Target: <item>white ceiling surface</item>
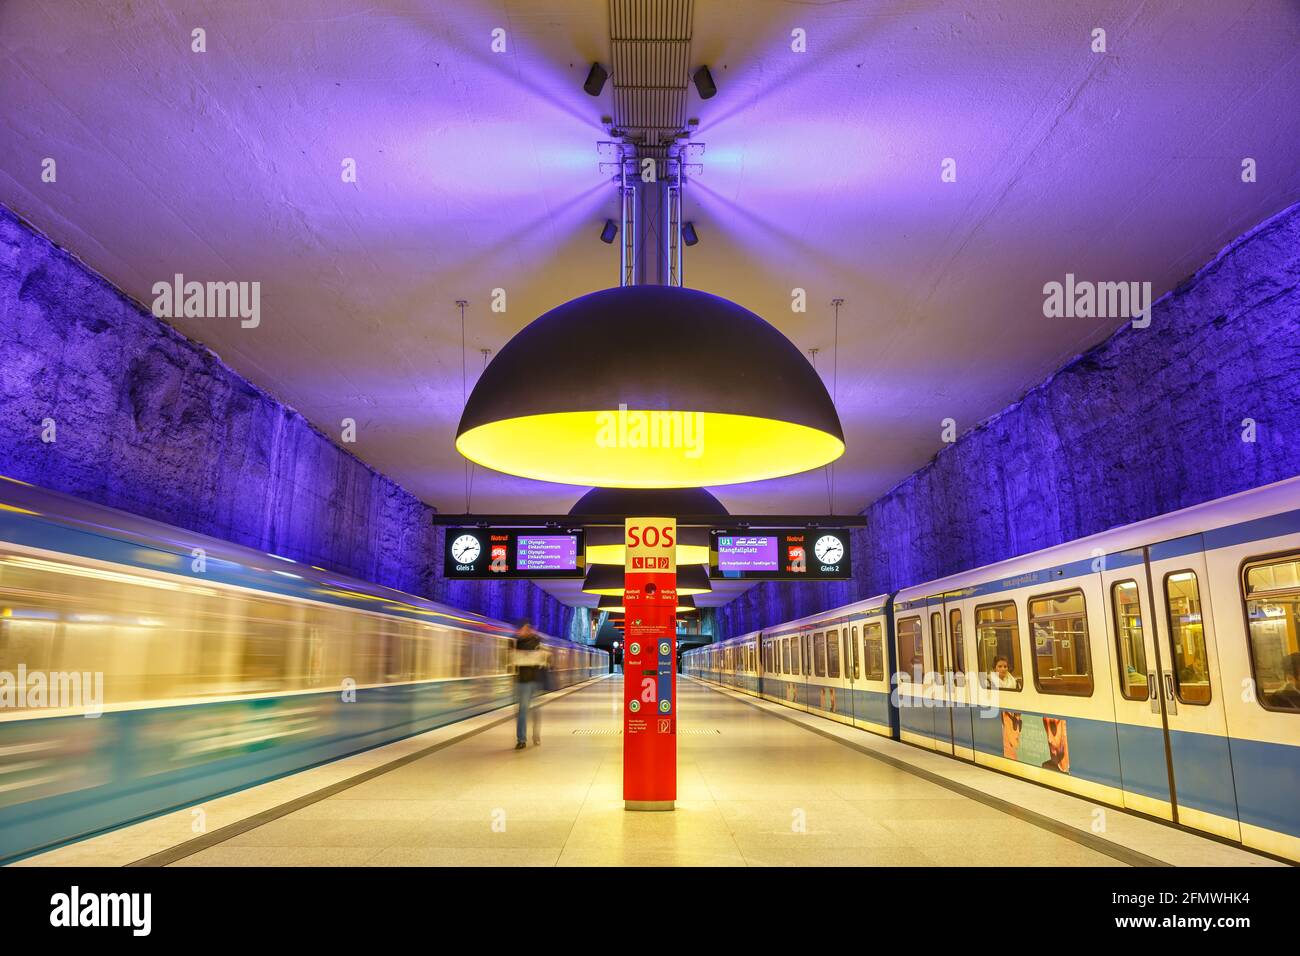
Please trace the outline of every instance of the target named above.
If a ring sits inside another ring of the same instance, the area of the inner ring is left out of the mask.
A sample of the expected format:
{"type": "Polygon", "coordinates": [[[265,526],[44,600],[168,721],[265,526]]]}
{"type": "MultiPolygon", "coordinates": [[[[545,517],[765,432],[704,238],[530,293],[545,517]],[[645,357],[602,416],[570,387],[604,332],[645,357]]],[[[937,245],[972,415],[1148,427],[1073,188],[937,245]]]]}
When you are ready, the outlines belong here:
{"type": "MultiPolygon", "coordinates": [[[[454,300],[470,300],[465,341],[470,388],[483,358],[544,310],[617,281],[617,248],[596,240],[601,222],[616,212],[615,192],[596,170],[601,115],[611,113],[610,85],[598,101],[580,90],[591,59],[609,60],[606,0],[382,0],[362,9],[346,0],[135,2],[9,0],[0,7],[0,200],[145,304],[154,282],[171,276],[262,281],[262,326],[243,330],[235,320],[176,319],[176,326],[335,437],[345,416],[359,423],[355,454],[444,512],[465,510],[465,469],[452,444],[463,398],[461,330],[454,300]],[[490,53],[490,30],[507,28],[508,53],[490,53]],[[57,184],[40,182],[42,157],[58,160],[57,184]],[[357,159],[359,183],[340,182],[342,158],[357,159]],[[490,289],[507,289],[507,312],[489,312],[490,289]],[[206,29],[208,53],[190,53],[190,30],[206,29]]],[[[1150,280],[1160,296],[1239,234],[1300,197],[1300,6],[1292,0],[1056,3],[999,0],[811,3],[697,1],[693,62],[710,64],[720,93],[688,104],[706,148],[704,173],[688,186],[687,211],[702,239],[686,256],[687,284],[733,299],[773,322],[802,349],[820,348],[817,366],[836,393],[849,449],[834,470],[834,511],[855,512],[927,461],[940,447],[941,420],[952,416],[962,431],[1001,409],[1065,361],[1111,333],[1117,321],[1043,318],[1042,283],[1063,278],[1150,280]],[[1107,29],[1108,54],[1090,52],[1091,29],[1107,29]],[[792,288],[808,289],[809,312],[791,313],[792,288]],[[807,30],[808,53],[789,52],[792,28],[807,30]],[[1258,160],[1259,182],[1239,182],[1245,156],[1258,160]],[[939,182],[944,157],[957,159],[957,183],[939,182]],[[845,299],[835,354],[832,297],[845,299]]],[[[475,469],[473,511],[565,512],[586,489],[532,482],[475,469]]],[[[827,475],[821,472],[713,492],[734,512],[826,512],[827,475]]]]}

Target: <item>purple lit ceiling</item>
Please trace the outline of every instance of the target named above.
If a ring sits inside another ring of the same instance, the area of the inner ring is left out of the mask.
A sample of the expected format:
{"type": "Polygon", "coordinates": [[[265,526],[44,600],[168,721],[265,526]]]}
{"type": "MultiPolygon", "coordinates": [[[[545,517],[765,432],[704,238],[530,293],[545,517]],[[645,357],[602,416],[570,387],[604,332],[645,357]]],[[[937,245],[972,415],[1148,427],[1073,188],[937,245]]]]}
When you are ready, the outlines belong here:
{"type": "MultiPolygon", "coordinates": [[[[617,215],[614,191],[596,167],[601,115],[612,114],[611,86],[596,100],[580,89],[591,59],[610,62],[606,0],[389,0],[369,7],[338,0],[107,3],[11,0],[0,7],[0,200],[145,304],[153,282],[173,276],[262,281],[262,325],[243,330],[235,320],[176,319],[175,325],[336,438],[343,417],[358,421],[357,455],[445,512],[466,509],[466,472],[452,442],[462,402],[462,342],[455,299],[469,299],[464,348],[470,388],[483,358],[543,310],[617,281],[618,249],[596,239],[603,219],[617,215]],[[42,158],[57,159],[58,183],[40,182],[42,158]],[[340,182],[343,158],[356,158],[358,183],[340,182]],[[507,53],[490,52],[493,28],[507,29],[507,53]],[[207,53],[190,52],[192,28],[206,29],[207,53]],[[493,288],[506,289],[506,313],[488,310],[493,288]]],[[[816,361],[837,396],[849,448],[834,472],[834,510],[856,512],[938,451],[943,418],[966,430],[1114,329],[1120,320],[1044,319],[1041,286],[1070,272],[1093,280],[1151,280],[1158,298],[1243,231],[1300,197],[1300,7],[1293,0],[1057,3],[980,0],[806,4],[698,2],[691,62],[710,64],[719,95],[687,100],[706,148],[703,173],[689,184],[686,210],[702,237],[686,258],[687,284],[731,298],[771,320],[816,361]],[[808,290],[808,313],[791,313],[792,288],[808,290]],[[1240,181],[1242,158],[1257,160],[1258,183],[1240,181]],[[808,53],[790,52],[792,29],[807,30],[808,53]],[[1091,52],[1092,28],[1106,29],[1108,53],[1091,52]],[[944,158],[957,160],[957,182],[939,181],[944,158]],[[835,354],[832,297],[844,298],[835,354]]],[[[822,472],[714,491],[732,511],[825,512],[829,478],[822,472]]],[[[470,506],[477,511],[565,511],[585,491],[475,471],[470,506]]]]}

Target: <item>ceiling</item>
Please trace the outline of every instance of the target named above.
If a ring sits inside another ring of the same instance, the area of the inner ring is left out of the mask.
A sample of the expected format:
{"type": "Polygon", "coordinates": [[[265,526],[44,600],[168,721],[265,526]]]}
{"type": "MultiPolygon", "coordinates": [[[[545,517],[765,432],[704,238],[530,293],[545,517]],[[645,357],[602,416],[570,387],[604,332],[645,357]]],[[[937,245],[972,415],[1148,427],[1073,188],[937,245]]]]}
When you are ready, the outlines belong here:
{"type": "MultiPolygon", "coordinates": [[[[527,481],[476,469],[470,481],[452,442],[464,397],[484,359],[539,314],[571,298],[618,282],[618,248],[596,238],[618,204],[596,154],[614,83],[596,100],[580,89],[591,60],[610,61],[607,0],[379,0],[362,8],[345,0],[203,0],[189,3],[7,0],[0,7],[0,200],[144,304],[154,282],[173,276],[262,282],[262,325],[244,330],[236,320],[175,319],[175,325],[333,437],[345,417],[359,423],[354,453],[442,511],[485,511],[565,512],[586,489],[527,481]],[[58,183],[40,182],[42,158],[58,160],[58,183]],[[192,28],[206,30],[207,53],[190,52],[192,28]],[[493,28],[507,30],[507,52],[490,52],[493,28]],[[341,182],[343,159],[356,159],[357,183],[341,182]],[[489,309],[496,288],[506,290],[506,312],[489,309]],[[468,303],[463,337],[456,299],[468,303]]],[[[816,364],[836,398],[849,449],[830,475],[820,472],[712,491],[734,512],[857,512],[936,453],[944,418],[965,430],[1000,409],[1123,321],[1044,318],[1042,285],[1071,273],[1083,279],[1151,281],[1159,297],[1235,237],[1300,196],[1300,6],[1294,0],[1040,3],[1029,0],[782,2],[696,2],[690,63],[709,65],[720,92],[705,102],[691,89],[685,106],[706,146],[703,172],[688,183],[685,207],[702,240],[686,254],[686,284],[736,300],[776,324],[801,350],[818,349],[816,364]],[[1242,157],[1257,160],[1258,183],[1240,182],[1242,157]],[[791,289],[807,289],[808,312],[791,312],[791,289]],[[1107,54],[1090,51],[1093,27],[1106,29],[1107,54]],[[790,51],[792,29],[807,31],[807,53],[790,51]],[[941,162],[956,159],[957,182],[941,183],[941,162]],[[842,298],[837,335],[832,298],[842,298]]]]}

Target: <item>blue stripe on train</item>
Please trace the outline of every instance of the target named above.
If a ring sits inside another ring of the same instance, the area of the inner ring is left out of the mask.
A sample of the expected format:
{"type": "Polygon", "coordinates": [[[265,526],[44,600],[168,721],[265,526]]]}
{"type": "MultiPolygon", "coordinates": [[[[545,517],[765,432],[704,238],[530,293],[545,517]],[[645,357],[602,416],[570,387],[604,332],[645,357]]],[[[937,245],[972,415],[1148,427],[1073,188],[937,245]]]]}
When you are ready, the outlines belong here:
{"type": "MultiPolygon", "coordinates": [[[[1225,737],[1171,729],[1170,746],[1173,753],[1178,804],[1182,806],[1300,837],[1300,747],[1225,737]]],[[[1067,717],[1071,775],[1166,801],[1170,800],[1162,730],[1075,717],[1067,717]],[[1119,777],[1118,753],[1123,755],[1123,782],[1119,777]]],[[[975,715],[977,750],[1002,756],[1001,718],[975,715]]],[[[1044,716],[1025,711],[1027,716],[1044,716]]]]}
{"type": "MultiPolygon", "coordinates": [[[[358,689],[355,702],[342,703],[340,691],[126,711],[109,711],[94,719],[77,716],[0,722],[0,746],[52,745],[52,767],[64,775],[28,788],[29,799],[0,805],[0,862],[254,785],[334,759],[420,733],[504,706],[513,699],[510,676],[491,677],[358,689]],[[229,743],[221,750],[207,749],[225,736],[229,743]],[[58,792],[62,778],[78,789],[58,792]],[[237,734],[252,731],[246,742],[237,734]]],[[[605,671],[597,667],[585,676],[597,676],[605,671]]],[[[48,768],[35,768],[33,774],[48,774],[48,768]]]]}
{"type": "MultiPolygon", "coordinates": [[[[1172,730],[1171,742],[1175,763],[1179,805],[1300,838],[1300,747],[1172,730]]],[[[1164,801],[1170,800],[1162,730],[1077,717],[1066,717],[1072,776],[1164,801]]],[[[982,708],[958,705],[951,710],[956,743],[996,756],[1003,756],[1001,715],[983,716],[982,708]]],[[[898,708],[902,730],[946,741],[949,711],[943,707],[907,706],[898,708]]],[[[857,691],[853,699],[857,715],[888,726],[888,694],[857,691]]],[[[802,706],[807,706],[806,689],[819,686],[764,677],[767,693],[802,706]]],[[[847,712],[846,707],[837,693],[837,712],[847,712]]],[[[1016,711],[1032,718],[1045,716],[1028,711],[1016,711]]]]}
{"type": "Polygon", "coordinates": [[[1239,806],[1240,819],[1244,823],[1300,837],[1300,747],[1250,740],[1232,739],[1231,744],[1233,775],[1238,793],[1245,795],[1245,799],[1239,806]]]}
{"type": "Polygon", "coordinates": [[[784,701],[817,710],[889,726],[889,695],[882,692],[856,688],[833,688],[834,694],[829,693],[832,688],[803,681],[790,681],[765,675],[762,679],[763,692],[784,701]]]}

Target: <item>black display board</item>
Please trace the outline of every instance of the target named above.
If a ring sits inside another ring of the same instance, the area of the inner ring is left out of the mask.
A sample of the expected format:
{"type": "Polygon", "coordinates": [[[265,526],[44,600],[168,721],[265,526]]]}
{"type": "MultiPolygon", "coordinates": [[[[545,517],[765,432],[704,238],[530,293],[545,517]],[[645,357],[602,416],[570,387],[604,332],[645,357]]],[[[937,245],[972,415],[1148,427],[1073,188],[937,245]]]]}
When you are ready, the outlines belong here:
{"type": "Polygon", "coordinates": [[[445,535],[444,558],[444,576],[450,579],[502,579],[583,578],[585,570],[584,534],[582,530],[471,527],[467,528],[448,528],[445,535]]]}
{"type": "Polygon", "coordinates": [[[843,580],[852,578],[849,532],[843,529],[802,528],[798,529],[712,529],[710,545],[710,576],[718,580],[843,580]]]}

